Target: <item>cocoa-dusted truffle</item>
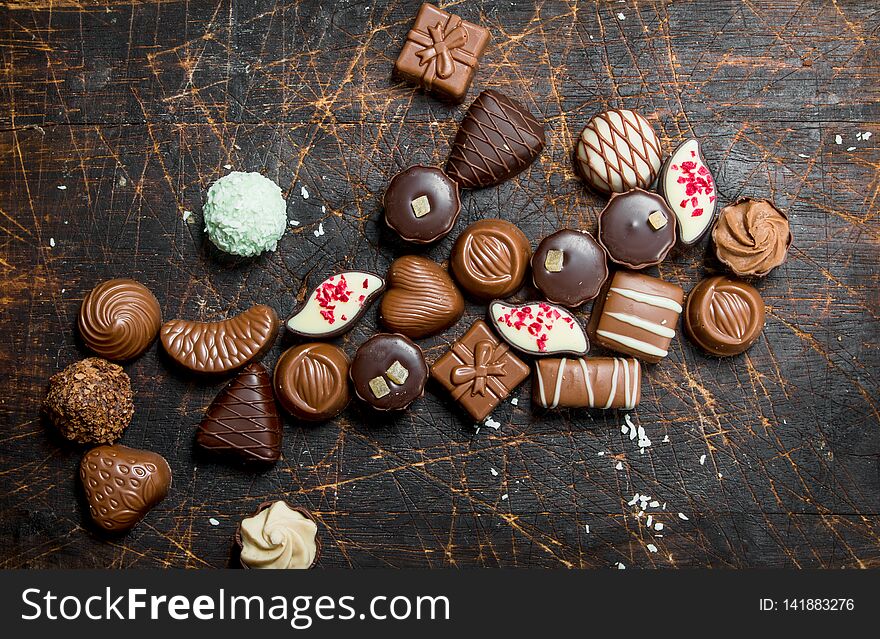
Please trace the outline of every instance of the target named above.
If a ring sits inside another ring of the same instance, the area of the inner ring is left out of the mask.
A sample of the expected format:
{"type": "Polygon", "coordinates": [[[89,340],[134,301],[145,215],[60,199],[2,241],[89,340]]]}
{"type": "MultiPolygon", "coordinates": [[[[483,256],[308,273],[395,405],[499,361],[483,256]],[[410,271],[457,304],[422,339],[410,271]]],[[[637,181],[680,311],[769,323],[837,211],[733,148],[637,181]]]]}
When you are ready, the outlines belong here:
{"type": "Polygon", "coordinates": [[[133,398],[130,379],[120,366],[100,358],[88,358],[72,364],[50,378],[48,391],[43,406],[44,412],[65,438],[80,443],[111,443],[119,438],[133,416],[134,411],[133,398]]]}

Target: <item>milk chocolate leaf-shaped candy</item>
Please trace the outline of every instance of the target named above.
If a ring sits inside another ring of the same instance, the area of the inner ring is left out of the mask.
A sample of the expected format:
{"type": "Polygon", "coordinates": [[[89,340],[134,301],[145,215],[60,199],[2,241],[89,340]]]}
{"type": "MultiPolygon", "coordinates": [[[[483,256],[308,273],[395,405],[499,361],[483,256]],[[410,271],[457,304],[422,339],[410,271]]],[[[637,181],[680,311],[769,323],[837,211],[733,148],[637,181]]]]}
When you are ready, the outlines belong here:
{"type": "Polygon", "coordinates": [[[170,357],[181,366],[198,373],[220,374],[237,370],[251,361],[258,359],[270,348],[278,332],[279,320],[275,311],[269,306],[257,305],[236,316],[219,322],[204,322],[180,320],[171,320],[163,325],[160,332],[163,346],[170,357]]]}

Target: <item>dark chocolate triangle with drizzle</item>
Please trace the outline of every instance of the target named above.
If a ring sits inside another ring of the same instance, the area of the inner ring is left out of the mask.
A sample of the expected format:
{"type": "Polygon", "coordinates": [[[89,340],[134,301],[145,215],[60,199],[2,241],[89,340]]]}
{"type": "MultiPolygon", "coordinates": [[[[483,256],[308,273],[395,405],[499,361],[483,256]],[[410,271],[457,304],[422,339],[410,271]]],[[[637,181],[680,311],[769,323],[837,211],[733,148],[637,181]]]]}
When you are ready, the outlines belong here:
{"type": "Polygon", "coordinates": [[[196,437],[197,444],[206,451],[245,463],[270,464],[279,460],[282,437],[282,424],[273,393],[271,376],[261,363],[252,363],[243,369],[217,396],[209,407],[203,420],[199,426],[196,437]]]}
{"type": "Polygon", "coordinates": [[[523,105],[494,90],[486,90],[481,93],[471,105],[459,128],[446,167],[446,173],[464,188],[480,188],[498,184],[516,175],[528,167],[541,152],[545,144],[544,127],[523,105]]]}

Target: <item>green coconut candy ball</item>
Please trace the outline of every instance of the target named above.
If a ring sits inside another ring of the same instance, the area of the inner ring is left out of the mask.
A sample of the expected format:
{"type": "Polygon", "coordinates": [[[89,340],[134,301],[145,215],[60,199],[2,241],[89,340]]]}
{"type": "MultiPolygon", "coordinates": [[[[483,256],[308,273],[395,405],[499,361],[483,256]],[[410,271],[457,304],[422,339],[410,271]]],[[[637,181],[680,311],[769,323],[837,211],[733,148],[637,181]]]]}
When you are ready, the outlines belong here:
{"type": "Polygon", "coordinates": [[[232,172],[214,182],[208,191],[205,205],[203,210],[205,229],[211,242],[221,250],[232,255],[251,257],[266,251],[274,251],[287,226],[286,204],[279,186],[273,181],[256,172],[232,172]]]}

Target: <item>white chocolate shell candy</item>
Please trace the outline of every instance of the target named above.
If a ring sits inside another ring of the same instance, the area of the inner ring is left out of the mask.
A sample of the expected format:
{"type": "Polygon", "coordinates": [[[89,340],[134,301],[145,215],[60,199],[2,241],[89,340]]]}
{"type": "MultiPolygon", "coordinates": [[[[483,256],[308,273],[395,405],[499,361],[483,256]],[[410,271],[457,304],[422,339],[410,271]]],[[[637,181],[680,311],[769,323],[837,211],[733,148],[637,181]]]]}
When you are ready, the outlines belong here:
{"type": "Polygon", "coordinates": [[[349,330],[365,311],[376,296],[384,290],[385,284],[383,278],[368,272],[350,271],[336,274],[326,279],[313,290],[304,303],[294,313],[286,323],[288,330],[297,335],[312,338],[320,338],[337,336],[349,330]]]}
{"type": "Polygon", "coordinates": [[[699,141],[695,139],[689,139],[680,145],[666,161],[661,171],[658,188],[678,220],[677,228],[680,241],[686,245],[694,244],[704,235],[714,220],[717,206],[717,193],[714,179],[705,162],[699,141]]]}
{"type": "Polygon", "coordinates": [[[654,130],[644,117],[630,110],[610,110],[594,116],[583,130],[576,147],[576,160],[582,177],[597,190],[604,193],[622,193],[635,188],[647,189],[654,181],[661,167],[662,152],[659,139],[654,130]]]}
{"type": "Polygon", "coordinates": [[[567,310],[557,305],[546,302],[534,302],[518,305],[510,305],[500,301],[493,301],[488,308],[489,319],[500,336],[515,349],[528,354],[537,355],[551,355],[566,354],[581,356],[588,352],[589,344],[585,331],[575,317],[567,310]]]}
{"type": "Polygon", "coordinates": [[[301,512],[293,509],[282,501],[278,501],[253,516],[243,519],[240,525],[241,553],[241,562],[250,568],[263,569],[306,569],[313,566],[318,552],[317,537],[317,524],[301,512]]]}

